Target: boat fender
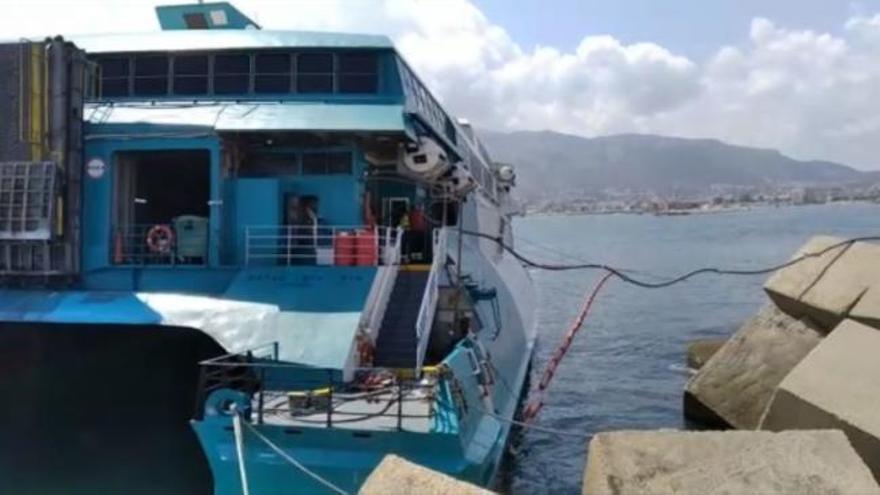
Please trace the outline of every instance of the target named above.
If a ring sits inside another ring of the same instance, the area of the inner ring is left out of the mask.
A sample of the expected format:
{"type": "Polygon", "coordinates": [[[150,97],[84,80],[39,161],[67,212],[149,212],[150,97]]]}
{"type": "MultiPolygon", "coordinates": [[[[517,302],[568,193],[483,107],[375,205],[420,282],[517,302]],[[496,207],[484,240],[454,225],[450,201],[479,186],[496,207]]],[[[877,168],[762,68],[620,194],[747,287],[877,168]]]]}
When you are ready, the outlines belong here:
{"type": "Polygon", "coordinates": [[[206,416],[232,416],[237,411],[249,418],[251,411],[251,403],[245,392],[224,388],[215,391],[210,394],[205,402],[204,410],[206,416]]]}
{"type": "Polygon", "coordinates": [[[165,224],[157,224],[150,228],[146,236],[146,242],[149,249],[152,253],[168,254],[171,250],[174,240],[174,233],[170,226],[165,224]]]}

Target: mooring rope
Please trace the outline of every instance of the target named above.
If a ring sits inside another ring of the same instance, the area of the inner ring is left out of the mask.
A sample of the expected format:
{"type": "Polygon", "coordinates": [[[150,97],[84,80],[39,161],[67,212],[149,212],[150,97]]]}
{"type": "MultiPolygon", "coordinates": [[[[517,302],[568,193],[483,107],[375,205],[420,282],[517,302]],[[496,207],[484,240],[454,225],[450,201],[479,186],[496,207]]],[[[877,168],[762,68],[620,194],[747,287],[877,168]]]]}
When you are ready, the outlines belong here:
{"type": "Polygon", "coordinates": [[[243,432],[240,425],[246,426],[250,431],[273,451],[283,459],[296,468],[333,492],[342,495],[349,495],[349,493],[316,473],[288,454],[241,417],[241,415],[236,410],[233,421],[234,431],[236,438],[236,445],[239,458],[239,464],[242,477],[243,494],[248,495],[247,481],[243,455],[244,445],[243,432]]]}

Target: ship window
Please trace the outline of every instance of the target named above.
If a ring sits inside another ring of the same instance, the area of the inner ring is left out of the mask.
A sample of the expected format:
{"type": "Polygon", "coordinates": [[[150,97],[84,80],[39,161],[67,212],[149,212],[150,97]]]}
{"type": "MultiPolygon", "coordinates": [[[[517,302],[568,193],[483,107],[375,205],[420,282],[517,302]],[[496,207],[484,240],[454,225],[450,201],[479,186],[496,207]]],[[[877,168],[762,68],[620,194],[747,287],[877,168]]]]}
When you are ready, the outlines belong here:
{"type": "Polygon", "coordinates": [[[302,173],[306,175],[347,175],[352,173],[352,155],[348,152],[312,152],[303,154],[302,159],[302,173]]]}
{"type": "Polygon", "coordinates": [[[266,94],[289,93],[291,84],[291,57],[285,53],[275,53],[273,54],[257,54],[255,62],[255,69],[254,92],[260,94],[266,94]]]}
{"type": "Polygon", "coordinates": [[[297,62],[297,90],[301,93],[333,93],[333,55],[328,53],[305,53],[298,55],[297,62]]]}
{"type": "Polygon", "coordinates": [[[200,95],[207,94],[208,88],[208,57],[204,55],[193,55],[189,56],[178,56],[174,58],[174,94],[179,95],[200,95]]]}
{"type": "Polygon", "coordinates": [[[340,93],[374,93],[377,91],[378,81],[377,58],[374,53],[348,53],[344,54],[340,54],[338,60],[338,85],[340,93]]]}
{"type": "Polygon", "coordinates": [[[184,20],[186,25],[188,29],[210,29],[206,17],[201,13],[188,13],[184,15],[184,20]]]}
{"type": "Polygon", "coordinates": [[[146,96],[165,95],[168,91],[168,59],[164,56],[158,56],[148,55],[146,56],[137,56],[134,60],[135,67],[134,90],[134,94],[140,96],[146,96]]]}
{"type": "Polygon", "coordinates": [[[214,93],[222,95],[233,94],[246,94],[249,89],[250,57],[247,55],[217,55],[214,60],[214,93]]]}
{"type": "Polygon", "coordinates": [[[109,97],[128,96],[129,90],[130,62],[129,58],[107,58],[99,61],[99,65],[101,70],[101,92],[102,96],[109,97]]]}

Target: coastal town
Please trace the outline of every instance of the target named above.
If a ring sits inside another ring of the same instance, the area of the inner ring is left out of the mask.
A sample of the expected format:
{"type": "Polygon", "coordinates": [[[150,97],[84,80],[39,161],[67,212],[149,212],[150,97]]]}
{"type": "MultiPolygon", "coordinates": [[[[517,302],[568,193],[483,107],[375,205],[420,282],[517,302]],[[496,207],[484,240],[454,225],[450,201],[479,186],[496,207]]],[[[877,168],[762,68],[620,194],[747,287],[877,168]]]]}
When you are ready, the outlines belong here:
{"type": "Polygon", "coordinates": [[[874,183],[821,186],[780,186],[756,187],[714,186],[705,191],[673,191],[661,192],[620,189],[606,189],[597,193],[578,191],[569,191],[550,198],[526,198],[520,200],[521,210],[527,214],[557,213],[566,214],[613,214],[617,213],[634,214],[681,215],[734,211],[759,207],[797,206],[859,201],[880,202],[880,180],[874,183]]]}

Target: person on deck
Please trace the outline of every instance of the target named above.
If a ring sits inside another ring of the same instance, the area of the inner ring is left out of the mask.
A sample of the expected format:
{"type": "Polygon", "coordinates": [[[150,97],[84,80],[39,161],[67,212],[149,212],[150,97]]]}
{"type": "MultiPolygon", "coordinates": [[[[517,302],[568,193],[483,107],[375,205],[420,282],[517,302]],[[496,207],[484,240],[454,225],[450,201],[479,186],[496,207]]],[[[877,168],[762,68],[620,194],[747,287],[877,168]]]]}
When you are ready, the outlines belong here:
{"type": "Polygon", "coordinates": [[[416,261],[424,261],[428,259],[427,238],[427,219],[420,205],[415,205],[410,210],[408,214],[410,234],[410,257],[416,261]]]}

